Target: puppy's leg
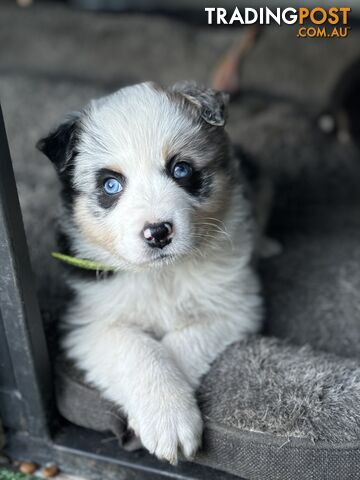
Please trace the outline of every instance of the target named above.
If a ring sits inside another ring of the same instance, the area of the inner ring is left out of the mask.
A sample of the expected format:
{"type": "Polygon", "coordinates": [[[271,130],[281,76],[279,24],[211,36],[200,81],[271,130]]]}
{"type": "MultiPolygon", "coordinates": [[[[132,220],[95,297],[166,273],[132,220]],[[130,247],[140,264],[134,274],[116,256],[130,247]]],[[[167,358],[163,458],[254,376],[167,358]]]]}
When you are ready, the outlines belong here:
{"type": "Polygon", "coordinates": [[[162,342],[172,354],[177,364],[193,387],[197,387],[201,378],[209,369],[211,364],[220,353],[224,351],[227,346],[234,342],[245,338],[247,334],[258,331],[262,311],[260,299],[255,296],[251,298],[244,298],[232,315],[225,311],[214,315],[211,319],[206,317],[182,329],[172,331],[168,333],[163,337],[162,342]]]}
{"type": "Polygon", "coordinates": [[[200,444],[202,429],[201,416],[191,387],[164,346],[138,328],[117,323],[103,325],[102,320],[82,327],[70,333],[66,343],[69,354],[77,360],[78,365],[87,372],[87,379],[103,391],[105,396],[123,407],[129,418],[129,423],[139,437],[144,447],[159,458],[169,460],[172,464],[177,462],[178,449],[181,449],[187,458],[192,458],[200,444]]]}
{"type": "Polygon", "coordinates": [[[209,369],[211,364],[215,359],[227,346],[236,341],[241,339],[245,336],[234,323],[220,320],[206,320],[199,322],[180,330],[176,330],[165,335],[162,341],[172,354],[177,364],[193,387],[197,387],[201,378],[209,369]]]}

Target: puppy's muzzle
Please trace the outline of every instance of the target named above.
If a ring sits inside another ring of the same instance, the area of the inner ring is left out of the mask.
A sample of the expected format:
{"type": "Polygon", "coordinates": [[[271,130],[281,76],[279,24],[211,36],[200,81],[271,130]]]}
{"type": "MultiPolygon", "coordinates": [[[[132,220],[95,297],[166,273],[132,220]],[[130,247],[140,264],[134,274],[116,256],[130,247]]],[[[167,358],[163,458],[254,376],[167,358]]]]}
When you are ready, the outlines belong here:
{"type": "Polygon", "coordinates": [[[142,234],[146,242],[150,247],[154,248],[158,248],[162,249],[172,241],[173,233],[173,226],[171,222],[163,222],[159,223],[151,224],[146,224],[142,230],[142,234]]]}

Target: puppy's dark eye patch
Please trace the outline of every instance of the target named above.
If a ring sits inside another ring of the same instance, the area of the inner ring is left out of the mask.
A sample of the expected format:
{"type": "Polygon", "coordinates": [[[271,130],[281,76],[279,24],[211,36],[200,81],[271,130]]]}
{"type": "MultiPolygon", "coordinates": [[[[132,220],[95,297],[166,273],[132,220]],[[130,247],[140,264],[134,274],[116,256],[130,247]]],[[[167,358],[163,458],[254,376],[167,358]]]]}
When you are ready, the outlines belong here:
{"type": "Polygon", "coordinates": [[[112,207],[116,204],[125,188],[126,180],[124,176],[118,172],[113,171],[109,169],[100,169],[96,174],[96,193],[99,205],[104,209],[108,209],[112,207]]]}
{"type": "Polygon", "coordinates": [[[176,183],[194,197],[203,198],[208,197],[210,192],[212,180],[211,179],[211,172],[206,168],[201,169],[196,169],[190,160],[183,158],[179,155],[175,155],[168,160],[166,167],[166,172],[176,183]]]}

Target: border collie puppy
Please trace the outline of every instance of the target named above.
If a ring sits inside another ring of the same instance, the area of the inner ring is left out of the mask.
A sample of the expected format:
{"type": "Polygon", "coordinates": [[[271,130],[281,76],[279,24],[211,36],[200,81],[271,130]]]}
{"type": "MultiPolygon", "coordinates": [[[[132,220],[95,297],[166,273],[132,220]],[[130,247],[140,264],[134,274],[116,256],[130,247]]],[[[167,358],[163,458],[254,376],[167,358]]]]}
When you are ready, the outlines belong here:
{"type": "Polygon", "coordinates": [[[202,422],[194,391],[213,361],[228,345],[259,329],[262,308],[258,282],[251,265],[254,241],[254,229],[239,167],[224,129],[226,94],[185,82],[166,89],[152,83],[143,83],[122,89],[111,95],[91,102],[84,110],[71,116],[38,144],[39,149],[54,163],[63,185],[64,210],[61,219],[61,229],[67,248],[62,253],[111,267],[111,274],[88,279],[69,274],[69,282],[76,295],[65,316],[66,333],[64,344],[67,353],[86,374],[86,379],[100,390],[105,397],[122,407],[128,418],[128,422],[147,450],[161,459],[176,463],[180,451],[188,458],[193,458],[201,442],[202,422]]]}

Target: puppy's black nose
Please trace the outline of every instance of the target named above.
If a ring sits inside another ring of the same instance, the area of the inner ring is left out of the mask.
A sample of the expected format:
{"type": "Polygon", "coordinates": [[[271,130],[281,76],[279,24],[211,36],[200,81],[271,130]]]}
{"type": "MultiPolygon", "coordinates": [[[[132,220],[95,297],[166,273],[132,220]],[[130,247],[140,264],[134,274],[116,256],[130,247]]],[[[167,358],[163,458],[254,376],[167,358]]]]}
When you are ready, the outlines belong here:
{"type": "Polygon", "coordinates": [[[163,223],[150,224],[146,224],[142,230],[142,234],[145,240],[150,247],[162,249],[172,241],[173,225],[169,222],[161,222],[163,223]]]}

